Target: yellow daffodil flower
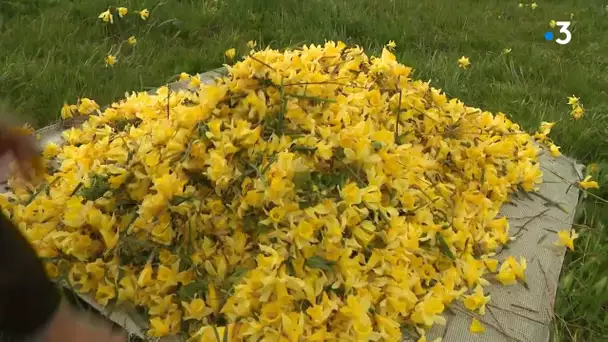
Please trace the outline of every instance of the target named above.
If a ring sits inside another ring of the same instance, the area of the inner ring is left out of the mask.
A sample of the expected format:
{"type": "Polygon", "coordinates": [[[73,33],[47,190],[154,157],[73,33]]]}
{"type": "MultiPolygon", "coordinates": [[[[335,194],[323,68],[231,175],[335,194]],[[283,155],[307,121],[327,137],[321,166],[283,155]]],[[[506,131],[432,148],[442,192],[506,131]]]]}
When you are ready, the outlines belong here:
{"type": "Polygon", "coordinates": [[[132,45],[136,45],[137,44],[137,40],[135,36],[130,36],[127,40],[128,44],[132,45]]]}
{"type": "Polygon", "coordinates": [[[479,314],[484,315],[485,313],[485,309],[486,303],[490,300],[490,296],[484,296],[483,288],[478,284],[474,291],[474,294],[465,296],[464,303],[466,308],[472,311],[478,310],[479,314]]]}
{"type": "Polygon", "coordinates": [[[579,236],[577,232],[573,229],[571,230],[562,230],[558,232],[558,240],[556,241],[556,245],[560,246],[564,246],[571,250],[572,251],[574,251],[574,240],[579,236]]]}
{"type": "Polygon", "coordinates": [[[70,118],[73,117],[76,112],[78,107],[75,105],[70,105],[66,103],[64,103],[61,110],[61,118],[65,120],[70,118]]]}
{"type": "Polygon", "coordinates": [[[147,9],[143,9],[139,11],[135,11],[137,12],[142,20],[147,20],[150,14],[149,10],[147,9]]]}
{"type": "Polygon", "coordinates": [[[572,97],[568,97],[568,104],[572,106],[575,106],[579,104],[580,99],[574,95],[570,96],[572,97]]]}
{"type": "Polygon", "coordinates": [[[105,62],[106,66],[113,66],[118,61],[116,57],[117,56],[111,55],[107,55],[105,58],[105,62]]]}
{"type": "Polygon", "coordinates": [[[476,334],[485,332],[485,328],[481,322],[475,318],[472,318],[472,320],[469,329],[470,332],[476,334]]]}
{"type": "Polygon", "coordinates": [[[99,14],[98,18],[107,23],[114,23],[113,15],[112,14],[110,10],[111,9],[109,9],[99,14]]]}
{"type": "Polygon", "coordinates": [[[125,7],[117,7],[116,9],[119,16],[121,18],[128,14],[128,9],[125,7]]]}
{"type": "Polygon", "coordinates": [[[458,61],[458,63],[459,67],[464,69],[468,68],[471,64],[469,58],[464,56],[462,56],[458,61]]]}
{"type": "Polygon", "coordinates": [[[578,186],[582,189],[584,190],[591,189],[599,189],[599,184],[595,181],[591,181],[591,175],[587,175],[583,180],[578,182],[578,186]]]}
{"type": "Polygon", "coordinates": [[[231,49],[226,50],[225,55],[229,60],[233,60],[235,58],[236,54],[236,50],[235,48],[231,48],[231,49]]]}
{"type": "Polygon", "coordinates": [[[550,150],[552,156],[555,157],[561,156],[563,154],[559,151],[560,149],[560,147],[559,147],[554,144],[550,144],[549,146],[549,150],[550,150]]]}
{"type": "Polygon", "coordinates": [[[583,107],[581,105],[578,105],[574,106],[571,112],[571,117],[576,120],[577,120],[583,117],[584,111],[583,107]]]}

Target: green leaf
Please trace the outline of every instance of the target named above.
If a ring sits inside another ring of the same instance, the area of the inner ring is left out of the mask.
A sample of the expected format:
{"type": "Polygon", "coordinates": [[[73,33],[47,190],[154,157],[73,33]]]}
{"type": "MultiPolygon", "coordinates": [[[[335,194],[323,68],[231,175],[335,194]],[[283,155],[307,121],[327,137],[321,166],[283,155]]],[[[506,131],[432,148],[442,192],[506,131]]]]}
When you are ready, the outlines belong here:
{"type": "Polygon", "coordinates": [[[212,327],[215,335],[216,337],[217,342],[221,342],[221,340],[219,332],[216,326],[214,324],[212,327]]]}
{"type": "Polygon", "coordinates": [[[175,196],[170,200],[170,204],[173,206],[177,206],[185,202],[192,200],[195,197],[189,196],[175,196]]]}
{"type": "Polygon", "coordinates": [[[204,138],[206,138],[206,132],[210,131],[209,130],[208,125],[205,123],[200,123],[198,127],[198,133],[199,137],[204,138]]]}
{"type": "Polygon", "coordinates": [[[293,180],[294,186],[295,184],[296,189],[301,189],[305,190],[309,188],[312,180],[312,176],[310,172],[296,172],[294,175],[293,180]]]}
{"type": "Polygon", "coordinates": [[[307,266],[314,269],[322,269],[328,271],[332,271],[334,263],[323,258],[319,256],[314,256],[307,259],[306,258],[305,265],[307,266]]]}
{"type": "Polygon", "coordinates": [[[111,189],[110,185],[107,180],[107,177],[97,174],[93,174],[92,179],[91,186],[87,188],[81,189],[76,193],[90,201],[94,201],[102,197],[107,191],[111,189]]]}
{"type": "Polygon", "coordinates": [[[314,153],[317,149],[316,147],[313,147],[301,145],[292,145],[289,149],[293,152],[301,152],[310,154],[314,153]]]}
{"type": "Polygon", "coordinates": [[[183,301],[191,301],[198,294],[201,298],[207,291],[208,284],[204,281],[200,281],[198,282],[194,282],[187,285],[181,287],[178,291],[178,297],[183,301]]]}
{"type": "Polygon", "coordinates": [[[232,283],[237,283],[248,273],[249,269],[247,268],[236,268],[232,274],[228,277],[228,280],[232,283]]]}
{"type": "Polygon", "coordinates": [[[439,243],[439,247],[442,253],[444,254],[452,260],[455,260],[455,257],[444,238],[441,234],[437,234],[437,240],[439,243]]]}

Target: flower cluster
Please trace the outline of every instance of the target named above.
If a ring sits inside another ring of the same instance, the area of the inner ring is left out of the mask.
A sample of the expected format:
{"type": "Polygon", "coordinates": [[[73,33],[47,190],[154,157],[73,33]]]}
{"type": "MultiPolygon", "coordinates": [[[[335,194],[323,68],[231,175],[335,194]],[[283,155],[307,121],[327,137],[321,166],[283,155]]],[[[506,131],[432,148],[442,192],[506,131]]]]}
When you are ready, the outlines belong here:
{"type": "Polygon", "coordinates": [[[573,95],[570,97],[568,97],[568,104],[570,105],[572,110],[571,110],[570,114],[573,119],[577,120],[583,117],[584,111],[584,109],[581,103],[580,104],[580,99],[573,95]]]}
{"type": "Polygon", "coordinates": [[[194,341],[216,341],[216,336],[230,335],[229,340],[296,340],[401,341],[402,327],[411,327],[423,335],[426,328],[446,322],[441,313],[456,300],[483,315],[489,298],[483,290],[492,278],[509,285],[525,279],[526,260],[510,257],[501,263],[494,254],[511,240],[508,221],[498,213],[513,190],[533,191],[542,177],[534,139],[501,113],[495,114],[468,106],[421,81],[411,79],[411,69],[399,63],[387,47],[378,57],[368,57],[361,48],[329,42],[281,52],[270,49],[252,51],[249,57],[228,67],[229,75],[208,86],[184,74],[198,90],[174,92],[163,86],[153,94],[133,93],[102,111],[88,101],[64,108],[67,117],[77,111],[92,113],[82,127],[64,131],[62,147],[50,143],[45,149],[47,181],[36,189],[12,179],[9,194],[0,196],[0,205],[37,249],[52,277],[67,281],[77,292],[91,294],[101,306],[135,307],[149,319],[149,336],[184,334],[194,341]]]}
{"type": "MultiPolygon", "coordinates": [[[[124,18],[129,12],[128,8],[124,7],[110,7],[105,11],[99,14],[98,18],[105,23],[110,24],[114,24],[114,15],[116,14],[120,18],[124,18]]],[[[116,52],[112,53],[111,50],[106,56],[104,60],[106,66],[111,66],[115,65],[118,61],[117,56],[121,49],[123,44],[126,43],[131,46],[137,45],[137,40],[135,36],[130,36],[125,40],[121,41],[118,47],[116,52]]],[[[141,9],[143,10],[132,12],[137,15],[138,15],[140,19],[144,21],[148,19],[150,15],[150,11],[147,9],[141,9]]]]}

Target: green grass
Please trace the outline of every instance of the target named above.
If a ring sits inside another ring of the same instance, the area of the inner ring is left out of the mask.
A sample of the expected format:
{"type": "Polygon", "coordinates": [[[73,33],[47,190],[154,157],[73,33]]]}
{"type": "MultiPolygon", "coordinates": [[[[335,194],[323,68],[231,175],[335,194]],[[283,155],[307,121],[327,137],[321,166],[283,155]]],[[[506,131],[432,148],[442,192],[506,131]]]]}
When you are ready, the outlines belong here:
{"type": "MultiPolygon", "coordinates": [[[[195,73],[220,66],[224,61],[224,50],[234,46],[244,55],[247,40],[256,40],[262,46],[284,47],[305,43],[322,43],[325,39],[342,40],[376,53],[389,39],[398,42],[396,53],[400,61],[415,68],[417,78],[432,79],[433,84],[468,104],[506,113],[528,130],[534,130],[541,121],[562,120],[551,135],[566,154],[586,163],[599,162],[601,185],[608,185],[608,17],[605,1],[593,0],[579,1],[571,0],[539,1],[537,10],[518,7],[518,1],[478,0],[307,0],[172,0],[160,5],[157,1],[119,1],[131,10],[147,7],[153,12],[145,23],[130,15],[130,24],[108,30],[96,16],[107,8],[108,2],[99,0],[0,0],[0,97],[26,119],[39,127],[57,119],[62,102],[74,103],[78,97],[91,97],[102,105],[119,98],[126,92],[161,85],[180,72],[195,73]],[[564,47],[543,39],[549,20],[568,20],[573,12],[572,42],[564,47]],[[116,43],[132,35],[139,39],[135,49],[123,46],[117,65],[105,68],[104,57],[116,43]],[[587,111],[583,120],[574,122],[569,119],[566,97],[573,94],[579,96],[587,111]],[[458,69],[456,61],[462,54],[471,57],[472,67],[467,70],[458,69]],[[505,47],[513,50],[508,56],[500,53],[505,47]]],[[[556,303],[555,341],[608,341],[608,280],[608,230],[608,215],[603,204],[589,197],[581,206],[577,218],[581,232],[576,251],[568,254],[556,303]]],[[[596,194],[608,198],[608,186],[596,194]]]]}

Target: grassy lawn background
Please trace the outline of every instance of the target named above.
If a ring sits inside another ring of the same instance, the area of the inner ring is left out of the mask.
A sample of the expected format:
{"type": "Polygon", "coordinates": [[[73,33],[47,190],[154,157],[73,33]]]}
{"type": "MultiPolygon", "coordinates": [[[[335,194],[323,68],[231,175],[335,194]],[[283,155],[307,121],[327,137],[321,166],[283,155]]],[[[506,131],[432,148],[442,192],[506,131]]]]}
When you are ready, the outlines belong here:
{"type": "MultiPolygon", "coordinates": [[[[551,134],[564,153],[586,163],[599,162],[599,183],[608,186],[608,14],[605,1],[585,0],[539,1],[535,11],[528,4],[520,9],[518,1],[440,0],[429,1],[391,0],[229,0],[118,1],[114,3],[103,0],[0,0],[0,98],[23,118],[36,126],[42,126],[57,119],[63,102],[75,103],[78,97],[90,97],[102,105],[118,99],[126,92],[162,85],[181,72],[195,73],[222,66],[225,50],[235,46],[239,54],[245,54],[247,40],[279,48],[307,43],[322,43],[326,38],[363,46],[371,55],[392,39],[397,43],[396,55],[401,62],[415,68],[415,77],[427,80],[468,104],[488,110],[505,112],[529,131],[535,130],[540,121],[560,121],[551,134]],[[152,12],[147,22],[133,15],[108,28],[96,16],[109,5],[127,7],[132,11],[148,7],[152,12]],[[571,12],[573,39],[569,45],[563,46],[543,40],[550,20],[570,20],[571,12]],[[139,40],[135,47],[123,46],[114,67],[105,67],[104,58],[118,41],[123,41],[133,34],[139,40]],[[566,96],[578,95],[586,108],[585,118],[575,122],[570,119],[566,96]],[[458,69],[456,60],[463,55],[470,57],[473,66],[467,70],[458,69]],[[507,56],[501,53],[506,47],[513,50],[507,56]]],[[[605,205],[589,197],[581,206],[577,218],[582,236],[576,242],[576,252],[568,253],[556,304],[556,340],[597,341],[608,340],[608,271],[608,234],[604,226],[608,221],[605,205]]],[[[608,190],[601,189],[595,194],[607,198],[608,190]]]]}

